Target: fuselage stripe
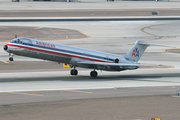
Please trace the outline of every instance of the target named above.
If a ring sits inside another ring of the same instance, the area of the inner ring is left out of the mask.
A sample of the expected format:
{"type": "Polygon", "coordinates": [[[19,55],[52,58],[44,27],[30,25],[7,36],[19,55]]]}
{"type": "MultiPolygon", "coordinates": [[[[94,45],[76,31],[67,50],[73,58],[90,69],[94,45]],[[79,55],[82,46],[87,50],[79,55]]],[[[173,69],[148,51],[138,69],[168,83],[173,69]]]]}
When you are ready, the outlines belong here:
{"type": "MultiPolygon", "coordinates": [[[[101,60],[91,58],[81,57],[83,56],[72,55],[65,53],[61,53],[53,51],[45,50],[37,48],[33,48],[28,46],[23,46],[15,44],[10,43],[12,44],[7,44],[7,46],[11,46],[18,47],[22,48],[29,49],[37,51],[45,52],[55,54],[66,56],[80,58],[81,59],[92,60],[90,61],[104,62],[110,63],[112,62],[101,60]]],[[[32,44],[31,46],[33,46],[32,44]]]]}
{"type": "MultiPolygon", "coordinates": [[[[40,48],[53,50],[63,52],[65,52],[69,54],[75,54],[79,56],[79,55],[89,57],[93,57],[97,59],[97,58],[102,60],[110,62],[114,62],[114,59],[106,57],[99,56],[91,54],[86,54],[81,52],[77,52],[72,50],[70,52],[70,50],[55,48],[45,46],[39,45],[28,43],[21,43],[21,44],[26,45],[31,47],[35,47],[40,48]]],[[[14,42],[10,42],[14,44],[20,44],[18,43],[14,42]]],[[[64,44],[63,46],[65,47],[64,44]]],[[[65,46],[68,47],[70,46],[65,46]]]]}

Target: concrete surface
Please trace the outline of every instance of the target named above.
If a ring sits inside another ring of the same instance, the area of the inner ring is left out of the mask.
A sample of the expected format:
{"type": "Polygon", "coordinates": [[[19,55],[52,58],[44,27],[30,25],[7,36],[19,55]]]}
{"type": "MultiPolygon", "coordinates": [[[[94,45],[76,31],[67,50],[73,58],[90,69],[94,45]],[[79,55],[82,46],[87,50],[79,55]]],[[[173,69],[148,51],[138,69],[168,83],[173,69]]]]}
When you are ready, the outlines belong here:
{"type": "MultiPolygon", "coordinates": [[[[153,68],[149,69],[140,69],[132,71],[126,71],[118,73],[114,72],[99,72],[99,77],[94,79],[89,77],[89,70],[79,69],[79,76],[69,76],[69,69],[65,69],[62,71],[52,71],[40,70],[39,72],[25,71],[8,71],[0,73],[0,115],[2,120],[23,119],[29,120],[36,119],[78,119],[108,119],[143,120],[148,120],[154,117],[159,117],[164,120],[175,119],[179,119],[179,109],[178,105],[179,101],[179,97],[173,97],[179,88],[180,68],[179,60],[180,58],[180,54],[165,53],[163,50],[168,48],[155,47],[147,48],[147,51],[139,62],[142,63],[170,65],[174,68],[161,68],[157,69],[153,68]]],[[[85,39],[51,40],[53,42],[96,50],[119,54],[124,54],[131,48],[133,43],[138,39],[153,43],[174,46],[178,48],[180,47],[179,40],[179,21],[164,20],[162,21],[126,21],[86,22],[88,21],[80,22],[25,22],[27,23],[17,22],[12,23],[4,22],[0,23],[0,26],[41,27],[64,29],[75,29],[91,37],[85,39]]],[[[0,1],[0,10],[32,10],[77,9],[145,9],[143,8],[150,9],[158,8],[160,9],[179,8],[179,1],[171,2],[117,2],[111,3],[103,1],[99,1],[97,2],[93,0],[92,2],[86,1],[79,3],[60,3],[62,4],[44,2],[41,4],[33,2],[27,2],[13,3],[9,1],[0,1]]],[[[1,42],[0,59],[1,60],[0,65],[11,65],[2,61],[4,59],[7,63],[8,55],[1,47],[8,42],[1,42]]],[[[15,60],[20,63],[22,61],[21,65],[27,61],[28,66],[35,62],[42,62],[39,60],[15,56],[15,60]]]]}
{"type": "Polygon", "coordinates": [[[107,9],[103,8],[103,9],[65,9],[59,9],[41,10],[4,10],[0,10],[0,17],[4,18],[5,19],[4,17],[30,17],[31,20],[33,16],[34,17],[60,17],[58,18],[65,17],[112,17],[129,16],[154,16],[152,17],[161,16],[180,16],[179,10],[180,10],[179,8],[168,8],[164,9],[160,8],[151,8],[133,9],[122,9],[124,8],[118,9],[107,9]]]}
{"type": "Polygon", "coordinates": [[[89,37],[84,34],[83,34],[76,30],[70,29],[58,29],[52,28],[36,27],[31,27],[9,26],[1,26],[0,29],[2,35],[0,37],[0,41],[5,41],[9,42],[11,40],[17,35],[17,37],[25,37],[34,39],[47,40],[54,40],[75,39],[79,39],[89,37]]]}
{"type": "MultiPolygon", "coordinates": [[[[179,108],[178,103],[179,105],[180,99],[177,97],[173,97],[170,95],[167,95],[163,96],[154,96],[132,97],[108,98],[100,99],[96,99],[76,100],[72,100],[52,102],[31,103],[27,104],[6,105],[0,106],[1,110],[0,114],[2,120],[9,120],[13,119],[15,120],[24,119],[29,120],[36,119],[34,120],[40,119],[47,120],[51,119],[55,120],[59,119],[72,120],[72,119],[79,120],[93,120],[91,119],[98,120],[151,120],[151,118],[161,118],[162,120],[179,119],[179,108]]],[[[17,97],[19,96],[18,94],[17,97]]]]}
{"type": "Polygon", "coordinates": [[[107,2],[104,0],[98,0],[100,1],[94,0],[83,0],[79,3],[73,2],[36,2],[22,2],[16,3],[18,2],[12,2],[9,0],[2,0],[4,1],[0,1],[0,10],[52,10],[59,9],[63,10],[74,9],[149,9],[147,8],[152,9],[156,8],[161,9],[173,8],[174,9],[179,8],[180,1],[174,0],[171,2],[164,2],[146,1],[121,1],[111,2],[107,2]]]}

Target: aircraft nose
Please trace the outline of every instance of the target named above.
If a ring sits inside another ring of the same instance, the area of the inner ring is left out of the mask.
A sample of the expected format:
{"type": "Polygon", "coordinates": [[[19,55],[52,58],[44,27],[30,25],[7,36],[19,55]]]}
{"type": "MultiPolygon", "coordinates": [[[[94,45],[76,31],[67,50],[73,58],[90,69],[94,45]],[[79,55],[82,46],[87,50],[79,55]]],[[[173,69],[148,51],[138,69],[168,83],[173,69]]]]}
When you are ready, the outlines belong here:
{"type": "Polygon", "coordinates": [[[3,45],[5,46],[3,47],[5,51],[9,48],[8,47],[7,45],[3,45]]]}

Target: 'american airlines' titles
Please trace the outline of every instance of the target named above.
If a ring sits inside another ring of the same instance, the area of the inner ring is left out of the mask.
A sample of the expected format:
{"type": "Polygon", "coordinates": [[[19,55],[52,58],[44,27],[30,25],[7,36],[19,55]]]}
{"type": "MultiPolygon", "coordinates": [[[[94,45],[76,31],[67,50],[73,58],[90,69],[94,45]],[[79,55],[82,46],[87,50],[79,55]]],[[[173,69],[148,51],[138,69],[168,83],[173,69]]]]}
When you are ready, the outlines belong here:
{"type": "Polygon", "coordinates": [[[36,44],[39,45],[47,47],[56,48],[55,45],[46,43],[36,41],[36,44]]]}

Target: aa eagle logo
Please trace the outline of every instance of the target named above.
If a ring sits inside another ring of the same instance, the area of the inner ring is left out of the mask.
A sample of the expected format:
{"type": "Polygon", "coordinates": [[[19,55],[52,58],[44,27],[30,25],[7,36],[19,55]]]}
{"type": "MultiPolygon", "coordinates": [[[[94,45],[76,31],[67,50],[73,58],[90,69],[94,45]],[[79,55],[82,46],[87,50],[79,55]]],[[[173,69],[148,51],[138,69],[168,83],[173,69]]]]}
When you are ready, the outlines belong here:
{"type": "Polygon", "coordinates": [[[134,48],[136,49],[133,49],[132,56],[137,57],[139,57],[139,52],[138,48],[134,48]]]}

